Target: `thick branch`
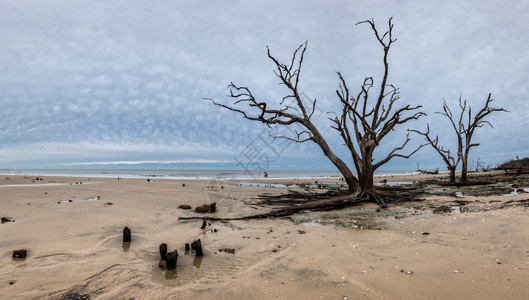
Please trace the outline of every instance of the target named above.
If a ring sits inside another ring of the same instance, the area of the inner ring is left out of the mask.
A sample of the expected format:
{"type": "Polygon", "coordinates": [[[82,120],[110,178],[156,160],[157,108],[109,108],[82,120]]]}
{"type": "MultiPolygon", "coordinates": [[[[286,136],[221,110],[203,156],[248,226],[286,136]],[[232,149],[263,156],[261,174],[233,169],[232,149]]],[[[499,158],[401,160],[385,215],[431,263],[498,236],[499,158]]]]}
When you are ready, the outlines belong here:
{"type": "Polygon", "coordinates": [[[434,140],[430,136],[430,128],[428,123],[427,127],[427,131],[426,132],[422,132],[412,129],[408,131],[413,132],[414,132],[425,137],[425,139],[429,144],[430,146],[436,150],[443,160],[448,167],[448,168],[452,168],[455,169],[459,163],[461,157],[458,154],[457,159],[458,160],[451,155],[451,151],[448,149],[444,149],[444,147],[439,145],[438,142],[438,136],[436,136],[434,140]]]}
{"type": "Polygon", "coordinates": [[[375,170],[377,169],[388,162],[392,159],[396,157],[406,158],[406,159],[410,157],[422,148],[428,144],[422,144],[419,146],[417,148],[407,155],[402,154],[397,152],[403,150],[410,140],[409,133],[408,134],[407,132],[406,139],[400,147],[397,147],[392,150],[384,159],[373,165],[375,170]]]}

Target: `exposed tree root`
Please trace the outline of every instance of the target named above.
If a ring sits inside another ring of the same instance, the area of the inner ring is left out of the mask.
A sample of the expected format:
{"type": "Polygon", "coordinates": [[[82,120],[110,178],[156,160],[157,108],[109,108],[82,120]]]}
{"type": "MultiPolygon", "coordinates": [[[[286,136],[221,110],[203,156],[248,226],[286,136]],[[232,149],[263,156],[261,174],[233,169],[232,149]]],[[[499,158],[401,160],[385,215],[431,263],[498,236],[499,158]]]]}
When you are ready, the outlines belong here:
{"type": "Polygon", "coordinates": [[[365,191],[361,193],[360,197],[365,200],[361,202],[374,202],[378,204],[382,208],[388,208],[388,203],[397,203],[403,201],[416,201],[419,194],[422,193],[421,191],[413,190],[397,187],[385,187],[387,188],[382,188],[372,191],[365,191]]]}
{"type": "Polygon", "coordinates": [[[288,206],[276,209],[266,213],[230,218],[201,216],[185,217],[180,217],[179,220],[202,220],[202,219],[215,221],[230,220],[243,220],[284,217],[292,215],[302,211],[321,211],[341,209],[357,205],[364,202],[374,202],[378,204],[383,208],[387,208],[387,203],[396,203],[400,201],[416,201],[419,192],[395,188],[389,188],[379,192],[372,192],[359,195],[350,194],[348,195],[329,196],[329,194],[319,194],[325,199],[316,199],[307,196],[314,196],[314,194],[304,194],[298,193],[297,196],[303,195],[306,199],[300,198],[294,201],[287,195],[282,195],[283,199],[277,196],[260,196],[266,198],[268,197],[274,199],[273,204],[289,204],[288,206]],[[299,203],[292,205],[292,202],[299,203]]]}
{"type": "Polygon", "coordinates": [[[315,201],[320,200],[330,199],[339,196],[351,195],[346,192],[342,192],[337,190],[331,190],[324,193],[307,193],[296,191],[291,191],[287,194],[275,195],[259,195],[259,205],[270,205],[291,206],[294,204],[302,204],[315,201]]]}
{"type": "Polygon", "coordinates": [[[388,199],[387,199],[382,195],[378,194],[374,192],[363,192],[359,198],[366,199],[366,201],[369,201],[377,203],[379,206],[383,208],[387,208],[387,205],[388,199]]]}

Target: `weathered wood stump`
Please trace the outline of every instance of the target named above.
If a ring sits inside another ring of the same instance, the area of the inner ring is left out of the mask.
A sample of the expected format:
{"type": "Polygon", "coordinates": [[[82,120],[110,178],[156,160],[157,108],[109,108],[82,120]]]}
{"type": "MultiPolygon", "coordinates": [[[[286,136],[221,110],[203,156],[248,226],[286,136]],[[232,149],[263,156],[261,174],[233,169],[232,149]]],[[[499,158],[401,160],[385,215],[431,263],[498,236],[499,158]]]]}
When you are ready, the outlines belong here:
{"type": "Polygon", "coordinates": [[[163,244],[160,244],[159,248],[160,256],[162,260],[166,260],[167,250],[167,244],[165,243],[161,243],[163,244]]]}
{"type": "Polygon", "coordinates": [[[198,256],[202,257],[203,255],[202,247],[200,238],[191,243],[191,249],[195,251],[196,256],[198,256]]]}
{"type": "Polygon", "coordinates": [[[127,227],[126,226],[123,230],[123,242],[131,242],[131,230],[127,227]]]}
{"type": "Polygon", "coordinates": [[[204,205],[196,207],[195,210],[195,212],[200,213],[206,213],[210,212],[211,208],[211,205],[207,204],[204,204],[204,205]]]}
{"type": "Polygon", "coordinates": [[[207,224],[206,220],[204,218],[202,224],[201,229],[205,229],[207,224]]]}
{"type": "Polygon", "coordinates": [[[17,250],[13,251],[13,255],[12,256],[13,258],[22,259],[26,258],[27,254],[27,250],[21,249],[23,250],[17,250]]]}
{"type": "Polygon", "coordinates": [[[175,250],[166,254],[166,264],[167,270],[172,270],[176,269],[176,265],[178,256],[178,254],[177,250],[175,250]]]}
{"type": "Polygon", "coordinates": [[[1,223],[3,224],[8,222],[12,222],[14,220],[10,220],[12,219],[7,217],[2,217],[1,219],[1,223]]]}

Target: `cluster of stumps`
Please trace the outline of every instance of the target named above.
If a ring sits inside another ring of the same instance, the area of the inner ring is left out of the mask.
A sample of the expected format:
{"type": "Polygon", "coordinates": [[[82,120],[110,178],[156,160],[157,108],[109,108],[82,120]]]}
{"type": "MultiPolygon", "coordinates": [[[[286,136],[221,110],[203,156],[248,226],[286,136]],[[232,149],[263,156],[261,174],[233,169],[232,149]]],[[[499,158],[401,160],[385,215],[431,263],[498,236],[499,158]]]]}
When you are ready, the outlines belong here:
{"type": "MultiPolygon", "coordinates": [[[[163,262],[164,260],[167,270],[175,270],[177,262],[178,257],[178,253],[176,249],[168,253],[167,243],[162,243],[159,247],[160,257],[163,262]]],[[[197,239],[190,244],[188,243],[185,244],[185,251],[194,250],[197,257],[202,257],[203,255],[201,240],[197,239]]],[[[123,242],[132,242],[131,231],[127,226],[123,230],[123,242]]]]}

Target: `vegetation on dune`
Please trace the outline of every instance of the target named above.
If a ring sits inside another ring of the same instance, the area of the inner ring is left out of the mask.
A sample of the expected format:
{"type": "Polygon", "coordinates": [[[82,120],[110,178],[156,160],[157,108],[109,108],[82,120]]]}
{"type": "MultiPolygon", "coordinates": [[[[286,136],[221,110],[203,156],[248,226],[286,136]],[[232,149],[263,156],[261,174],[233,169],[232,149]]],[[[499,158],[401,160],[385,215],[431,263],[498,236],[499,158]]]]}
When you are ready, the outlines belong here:
{"type": "Polygon", "coordinates": [[[504,170],[518,170],[529,171],[529,157],[524,158],[520,159],[517,157],[518,158],[503,163],[498,166],[497,169],[504,170]]]}

